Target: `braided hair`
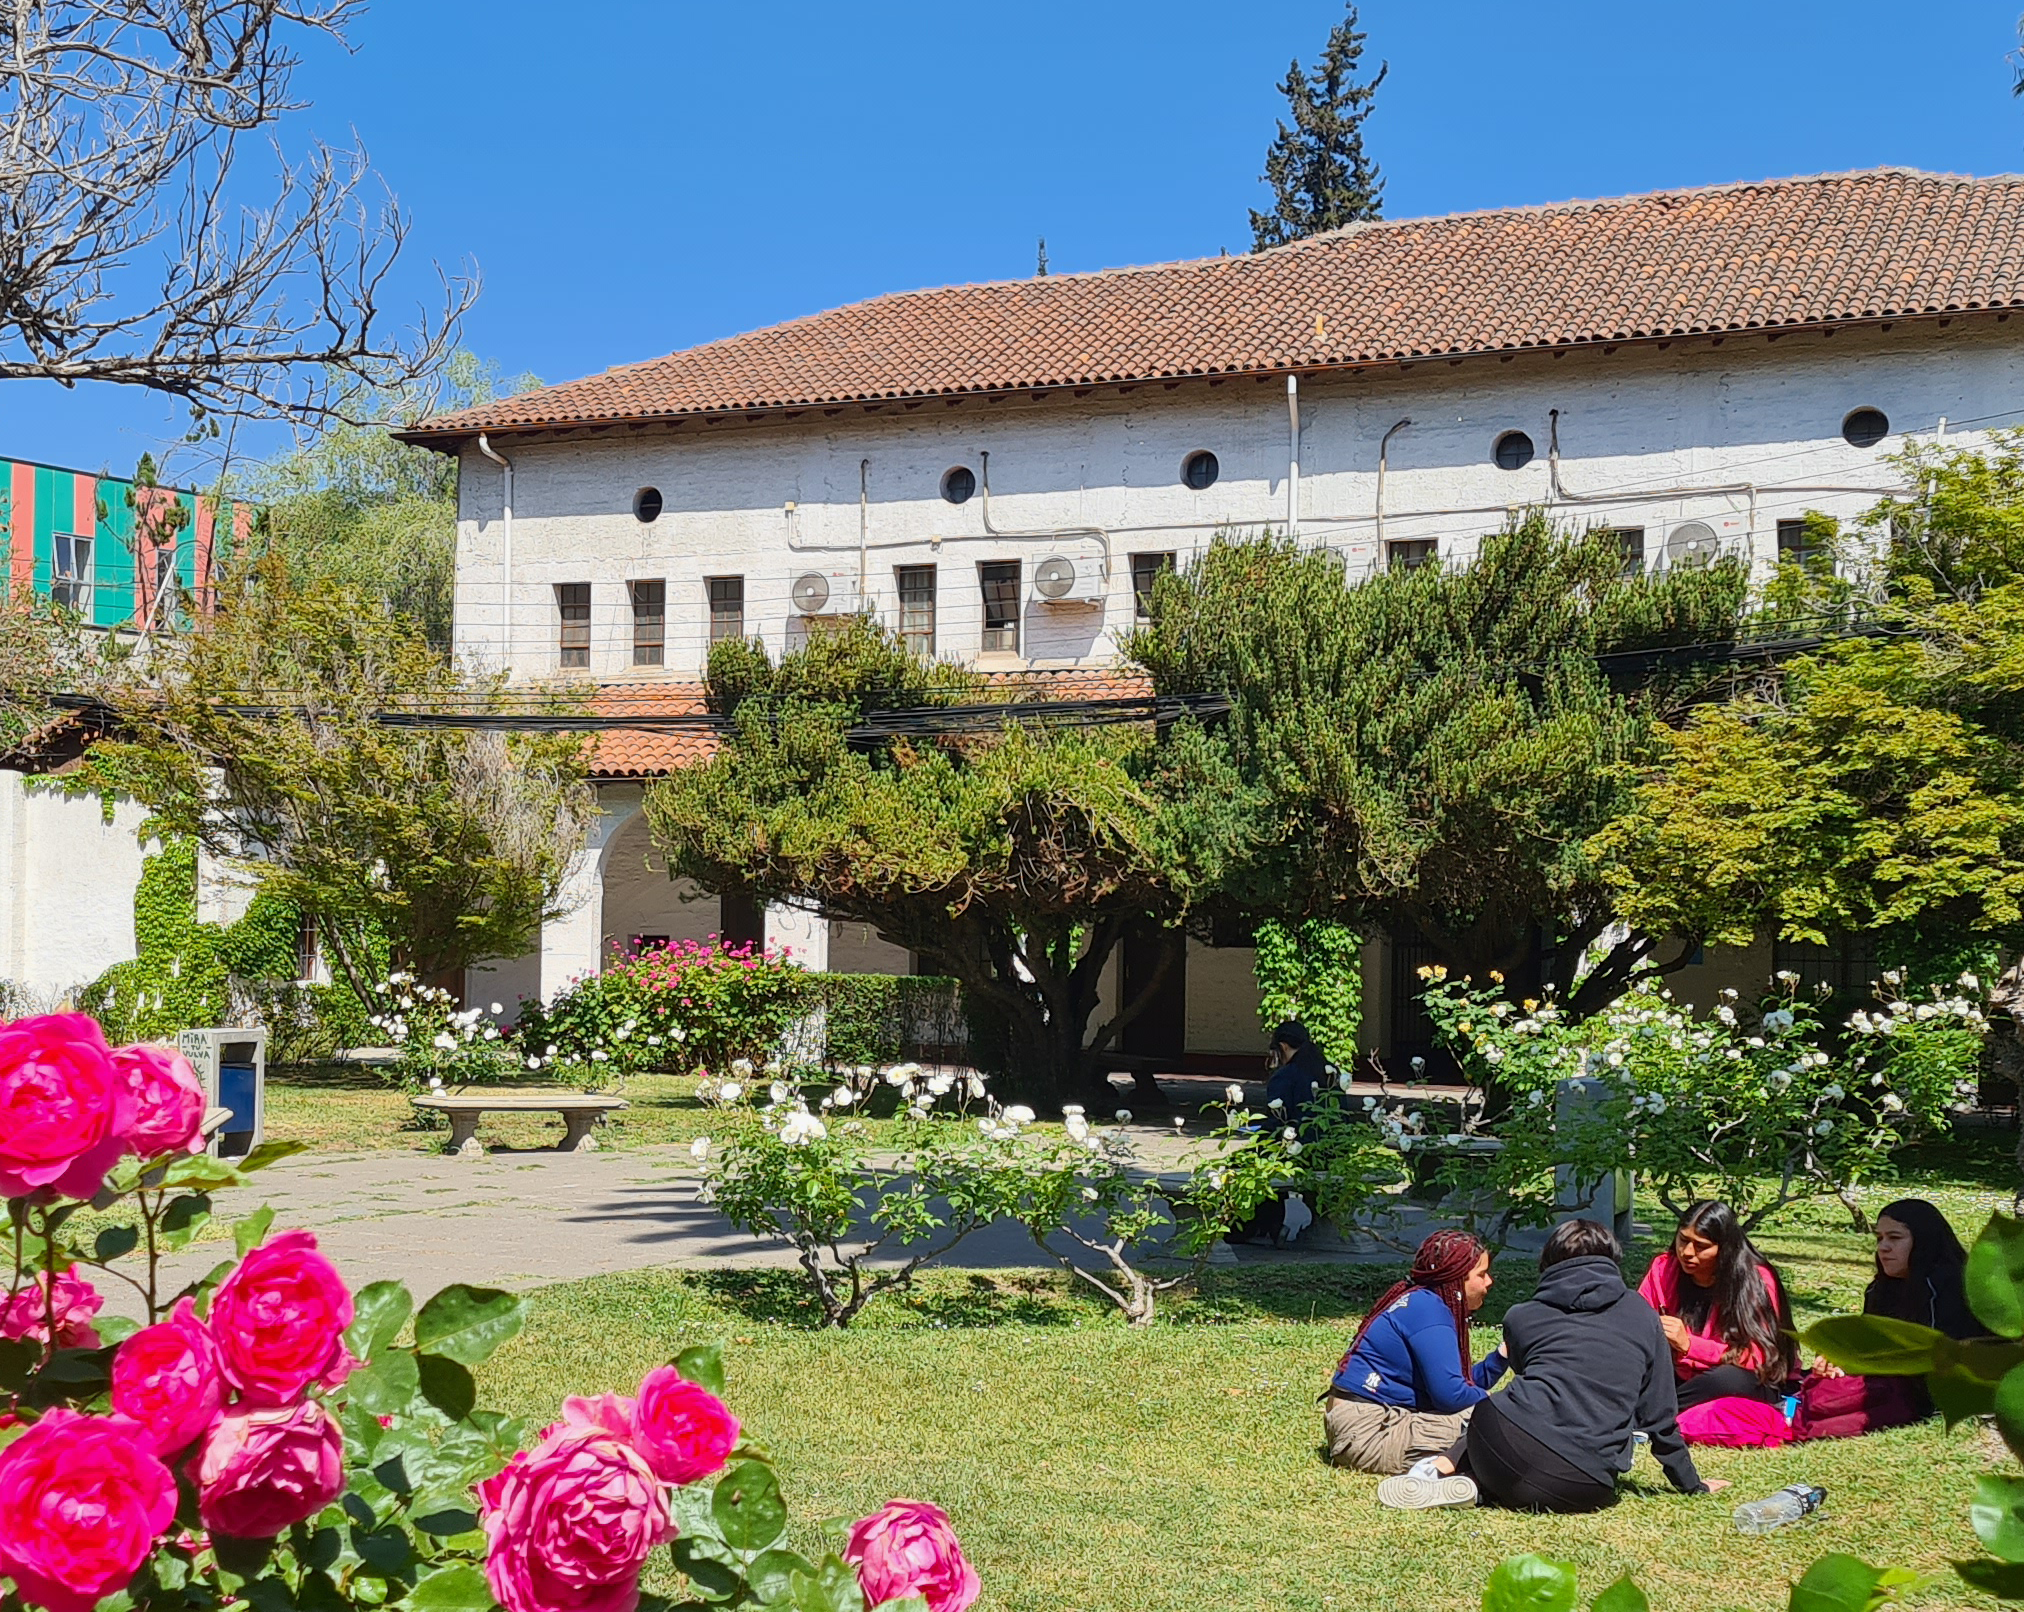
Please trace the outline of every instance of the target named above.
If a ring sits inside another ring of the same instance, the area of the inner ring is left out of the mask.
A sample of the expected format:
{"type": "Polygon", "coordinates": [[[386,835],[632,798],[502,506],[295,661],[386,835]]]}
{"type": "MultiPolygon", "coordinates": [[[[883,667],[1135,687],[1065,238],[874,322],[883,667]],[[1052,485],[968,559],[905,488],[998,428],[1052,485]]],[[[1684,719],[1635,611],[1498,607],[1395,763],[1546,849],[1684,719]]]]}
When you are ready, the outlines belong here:
{"type": "Polygon", "coordinates": [[[1365,1316],[1337,1370],[1342,1371],[1375,1321],[1393,1304],[1415,1288],[1425,1288],[1440,1297],[1454,1316],[1463,1376],[1472,1369],[1464,1285],[1479,1259],[1487,1252],[1485,1245],[1471,1233],[1443,1229],[1432,1234],[1421,1243],[1407,1278],[1390,1286],[1365,1316]]]}

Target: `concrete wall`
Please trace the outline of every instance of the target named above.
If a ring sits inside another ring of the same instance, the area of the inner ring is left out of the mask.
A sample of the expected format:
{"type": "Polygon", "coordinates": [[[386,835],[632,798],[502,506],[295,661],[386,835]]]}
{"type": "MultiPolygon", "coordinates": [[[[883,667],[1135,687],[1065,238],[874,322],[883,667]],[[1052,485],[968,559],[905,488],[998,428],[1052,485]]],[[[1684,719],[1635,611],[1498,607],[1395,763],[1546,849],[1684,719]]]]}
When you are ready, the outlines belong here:
{"type": "Polygon", "coordinates": [[[121,802],[108,822],[96,797],[69,798],[49,789],[30,787],[32,781],[19,772],[0,771],[0,973],[50,1005],[91,981],[113,964],[135,957],[134,898],[147,848],[136,837],[146,814],[131,802],[121,802]]]}
{"type": "Polygon", "coordinates": [[[1186,1048],[1190,1053],[1263,1055],[1264,1037],[1258,1014],[1259,995],[1255,975],[1255,949],[1248,947],[1211,947],[1192,937],[1187,943],[1186,1004],[1186,1048]]]}
{"type": "MultiPolygon", "coordinates": [[[[780,651],[800,629],[787,590],[802,571],[836,572],[840,591],[856,586],[862,537],[866,603],[891,621],[896,564],[938,566],[938,652],[975,661],[983,622],[978,562],[1020,559],[1029,589],[1032,563],[1054,552],[1101,559],[1103,543],[1057,529],[1093,525],[1107,531],[1111,573],[1101,605],[1069,608],[1025,601],[1023,661],[1037,665],[1103,664],[1131,622],[1130,553],[1198,550],[1220,529],[1284,524],[1288,448],[1284,380],[1274,379],[1097,390],[1040,402],[814,410],[793,421],[722,424],[616,438],[523,442],[511,448],[516,466],[510,642],[502,622],[502,473],[473,452],[462,465],[456,613],[459,650],[528,679],[557,671],[556,583],[592,584],[594,678],[693,678],[707,648],[706,576],[744,576],[747,629],[780,651]],[[667,667],[647,672],[631,666],[628,579],[667,581],[667,667]],[[985,531],[982,494],[958,506],[939,496],[942,476],[957,464],[981,472],[988,451],[994,536],[985,531]],[[1182,460],[1199,448],[1219,456],[1220,479],[1200,493],[1180,482],[1182,460]],[[631,514],[636,492],[658,488],[665,511],[648,526],[631,514]],[[859,469],[867,459],[868,520],[860,534],[859,469]]],[[[1444,561],[1464,561],[1509,508],[1550,499],[1548,452],[1557,409],[1563,497],[1551,507],[1569,521],[1643,527],[1653,556],[1674,524],[1703,519],[1765,571],[1775,562],[1775,521],[1814,509],[1852,517],[1896,483],[1885,458],[1911,433],[2024,408],[2018,325],[1966,320],[1872,331],[1552,355],[1530,354],[1307,380],[1301,384],[1301,539],[1340,548],[1359,570],[1378,564],[1375,500],[1379,440],[1398,419],[1412,419],[1389,443],[1385,538],[1436,541],[1444,561]],[[1840,426],[1858,406],[1884,409],[1893,433],[1868,450],[1846,444],[1840,426]],[[1531,436],[1537,457],[1509,472],[1491,461],[1496,438],[1514,428],[1531,436]]]]}

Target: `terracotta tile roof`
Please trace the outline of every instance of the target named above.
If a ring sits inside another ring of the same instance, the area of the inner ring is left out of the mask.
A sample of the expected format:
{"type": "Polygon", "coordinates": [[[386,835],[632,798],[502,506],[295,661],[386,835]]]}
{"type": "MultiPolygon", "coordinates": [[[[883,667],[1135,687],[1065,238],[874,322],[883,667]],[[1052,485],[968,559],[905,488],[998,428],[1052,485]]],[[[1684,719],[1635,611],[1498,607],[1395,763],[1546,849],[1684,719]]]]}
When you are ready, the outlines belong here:
{"type": "MultiPolygon", "coordinates": [[[[664,733],[638,729],[609,729],[594,735],[592,777],[608,781],[652,778],[707,759],[718,749],[718,738],[706,732],[664,733]]],[[[1150,677],[1122,666],[990,673],[988,682],[1016,690],[1021,697],[1036,701],[1150,698],[1153,691],[1150,677]]],[[[587,699],[591,710],[599,717],[635,717],[650,720],[703,714],[707,708],[701,683],[605,684],[587,699]]]]}
{"type": "Polygon", "coordinates": [[[1885,169],[1353,226],[1260,254],[893,294],[427,421],[400,437],[445,444],[472,433],[1124,382],[1398,362],[1424,357],[1619,342],[2024,306],[2024,177],[1977,178],[1885,169]]]}

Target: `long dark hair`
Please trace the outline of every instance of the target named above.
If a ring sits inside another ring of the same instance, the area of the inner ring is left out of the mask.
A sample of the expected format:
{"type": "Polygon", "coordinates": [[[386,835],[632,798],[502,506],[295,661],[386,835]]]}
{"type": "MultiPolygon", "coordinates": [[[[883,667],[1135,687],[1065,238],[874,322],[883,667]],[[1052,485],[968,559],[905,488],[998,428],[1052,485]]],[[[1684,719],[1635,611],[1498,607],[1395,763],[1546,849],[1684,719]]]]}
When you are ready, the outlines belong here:
{"type": "Polygon", "coordinates": [[[1949,1222],[1938,1208],[1926,1200],[1910,1198],[1892,1202],[1879,1211],[1877,1219],[1890,1218],[1910,1231],[1912,1244],[1907,1273],[1903,1278],[1887,1277],[1879,1264],[1865,1294],[1863,1312],[1891,1316],[1935,1328],[1956,1337],[1971,1337],[1981,1330],[1969,1312],[1963,1287],[1967,1254],[1949,1222]]]}
{"type": "Polygon", "coordinates": [[[1485,1244],[1471,1234],[1457,1230],[1441,1230],[1430,1235],[1420,1245],[1407,1278],[1391,1285],[1366,1314],[1336,1371],[1340,1374],[1375,1321],[1395,1302],[1415,1288],[1425,1288],[1441,1298],[1454,1317],[1463,1376],[1471,1371],[1468,1313],[1463,1288],[1477,1261],[1488,1251],[1485,1244]]]}
{"type": "Polygon", "coordinates": [[[1702,1289],[1681,1271],[1679,1300],[1683,1318],[1698,1331],[1711,1314],[1718,1318],[1723,1340],[1738,1354],[1754,1344],[1761,1356],[1757,1377],[1766,1384],[1785,1380],[1796,1369],[1797,1357],[1791,1334],[1792,1323],[1782,1281],[1773,1265],[1752,1245],[1732,1207],[1720,1200],[1701,1200],[1689,1206],[1678,1227],[1716,1243],[1718,1252],[1715,1280],[1711,1288],[1702,1289]],[[1768,1288],[1759,1268],[1772,1272],[1768,1288]]]}

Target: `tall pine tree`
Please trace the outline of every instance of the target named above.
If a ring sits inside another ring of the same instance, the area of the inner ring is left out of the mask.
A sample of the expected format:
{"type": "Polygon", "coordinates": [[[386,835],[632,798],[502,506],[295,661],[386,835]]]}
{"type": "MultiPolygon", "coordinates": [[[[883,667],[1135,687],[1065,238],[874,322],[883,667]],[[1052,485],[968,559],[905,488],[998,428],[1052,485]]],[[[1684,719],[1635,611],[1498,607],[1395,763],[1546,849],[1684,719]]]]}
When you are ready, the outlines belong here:
{"type": "Polygon", "coordinates": [[[1355,83],[1366,36],[1357,30],[1357,6],[1350,0],[1344,20],[1332,30],[1319,65],[1309,74],[1295,59],[1281,88],[1291,110],[1292,126],[1282,121],[1267,157],[1264,181],[1272,186],[1277,201],[1272,212],[1250,212],[1256,252],[1355,222],[1380,217],[1383,180],[1363,149],[1362,124],[1389,69],[1386,62],[1368,83],[1355,83]]]}

